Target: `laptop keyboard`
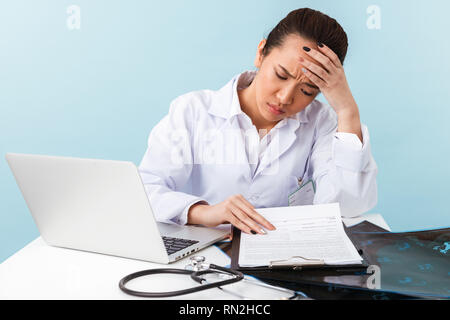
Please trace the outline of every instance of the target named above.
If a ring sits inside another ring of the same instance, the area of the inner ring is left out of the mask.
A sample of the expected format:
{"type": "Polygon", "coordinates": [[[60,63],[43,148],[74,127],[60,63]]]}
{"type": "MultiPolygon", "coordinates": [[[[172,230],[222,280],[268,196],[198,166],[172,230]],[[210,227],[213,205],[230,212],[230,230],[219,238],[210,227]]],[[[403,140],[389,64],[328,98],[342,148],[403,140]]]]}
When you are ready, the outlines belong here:
{"type": "Polygon", "coordinates": [[[163,236],[162,238],[167,251],[169,255],[186,248],[194,244],[199,242],[200,241],[184,239],[171,237],[163,236]]]}

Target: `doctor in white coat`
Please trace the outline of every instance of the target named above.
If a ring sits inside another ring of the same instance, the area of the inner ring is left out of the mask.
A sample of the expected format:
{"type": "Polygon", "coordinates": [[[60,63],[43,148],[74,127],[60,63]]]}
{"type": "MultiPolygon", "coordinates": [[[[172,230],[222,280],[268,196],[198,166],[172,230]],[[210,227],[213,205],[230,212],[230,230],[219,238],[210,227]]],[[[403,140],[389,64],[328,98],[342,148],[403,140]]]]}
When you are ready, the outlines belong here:
{"type": "Polygon", "coordinates": [[[186,93],[173,100],[168,113],[151,131],[148,141],[148,148],[138,168],[157,219],[162,222],[182,224],[199,224],[212,227],[229,222],[246,233],[261,234],[274,229],[273,225],[256,212],[255,208],[339,202],[342,216],[348,217],[357,216],[373,208],[377,202],[376,165],[371,153],[368,128],[360,122],[359,110],[350,90],[342,66],[348,46],[345,32],[335,20],[317,11],[305,8],[291,11],[258,46],[255,62],[257,71],[246,71],[236,75],[218,91],[202,90],[186,93]],[[323,94],[329,105],[314,100],[319,93],[323,94]]]}

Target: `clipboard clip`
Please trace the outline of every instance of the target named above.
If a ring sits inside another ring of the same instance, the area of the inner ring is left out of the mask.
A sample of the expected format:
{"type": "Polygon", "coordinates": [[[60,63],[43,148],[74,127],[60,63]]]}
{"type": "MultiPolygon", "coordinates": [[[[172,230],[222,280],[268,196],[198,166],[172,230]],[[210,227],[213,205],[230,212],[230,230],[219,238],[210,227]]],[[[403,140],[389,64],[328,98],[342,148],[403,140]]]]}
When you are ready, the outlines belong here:
{"type": "Polygon", "coordinates": [[[303,267],[308,266],[321,266],[325,265],[325,264],[324,260],[320,259],[311,259],[300,256],[292,256],[291,258],[282,260],[278,260],[270,261],[269,268],[269,269],[280,268],[291,268],[294,270],[301,270],[303,267]]]}

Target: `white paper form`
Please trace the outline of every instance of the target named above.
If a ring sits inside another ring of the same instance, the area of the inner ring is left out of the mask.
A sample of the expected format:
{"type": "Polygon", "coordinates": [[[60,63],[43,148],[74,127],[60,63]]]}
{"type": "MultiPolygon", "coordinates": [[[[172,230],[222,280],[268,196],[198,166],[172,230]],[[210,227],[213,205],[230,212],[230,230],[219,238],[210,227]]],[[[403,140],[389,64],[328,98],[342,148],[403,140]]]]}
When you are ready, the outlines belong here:
{"type": "Polygon", "coordinates": [[[330,265],[361,264],[362,259],[346,234],[343,227],[338,203],[329,204],[286,207],[255,209],[277,228],[273,231],[268,230],[266,235],[257,235],[241,233],[239,261],[240,266],[245,267],[268,266],[273,261],[288,260],[295,256],[299,256],[308,259],[316,259],[323,260],[325,264],[330,265]]]}

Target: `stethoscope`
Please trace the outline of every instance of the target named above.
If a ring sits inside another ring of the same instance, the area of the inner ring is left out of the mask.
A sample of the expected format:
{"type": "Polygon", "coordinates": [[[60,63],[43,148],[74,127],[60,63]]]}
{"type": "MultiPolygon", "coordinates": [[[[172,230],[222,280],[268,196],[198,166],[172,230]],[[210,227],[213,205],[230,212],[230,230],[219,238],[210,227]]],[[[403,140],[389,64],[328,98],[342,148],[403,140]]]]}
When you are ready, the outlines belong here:
{"type": "Polygon", "coordinates": [[[189,262],[185,269],[165,268],[152,269],[140,271],[130,274],[121,279],[119,283],[119,288],[125,293],[134,296],[152,298],[164,298],[178,296],[214,288],[218,288],[239,298],[243,299],[247,299],[246,297],[229,290],[222,288],[223,286],[238,282],[242,280],[248,281],[253,284],[285,292],[291,295],[282,299],[290,300],[295,299],[300,297],[307,298],[307,296],[300,292],[277,287],[257,281],[251,280],[245,277],[243,273],[233,269],[219,266],[212,264],[205,263],[205,257],[201,256],[195,256],[190,258],[189,262]],[[126,287],[126,283],[132,280],[144,276],[157,274],[180,274],[189,275],[193,280],[202,285],[181,290],[165,292],[145,292],[132,290],[126,287]],[[215,274],[224,279],[210,283],[202,276],[208,274],[215,274]]]}

